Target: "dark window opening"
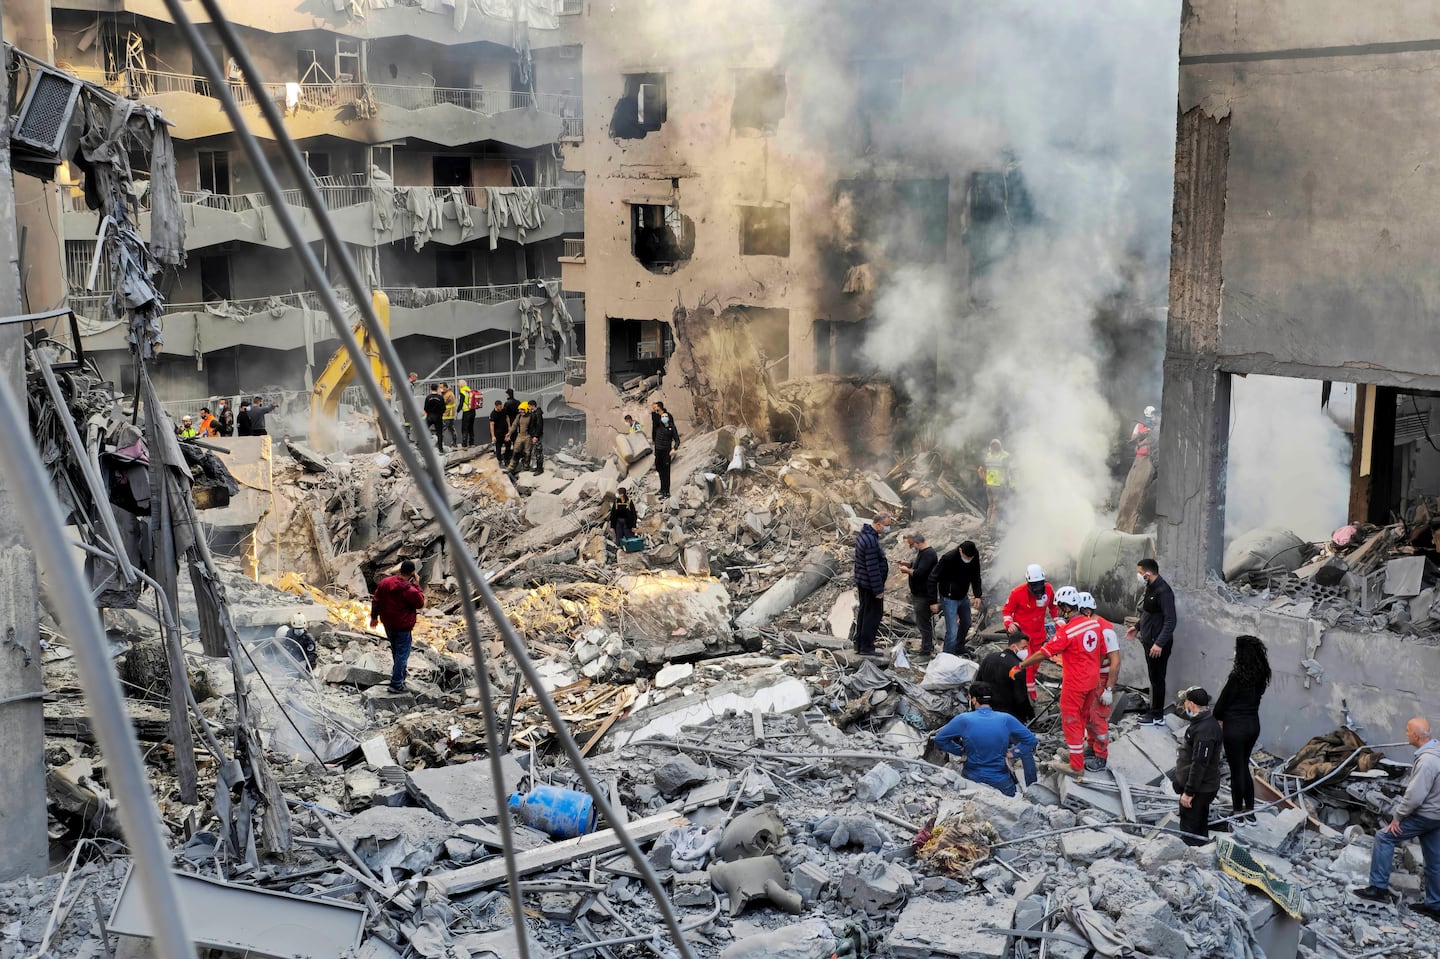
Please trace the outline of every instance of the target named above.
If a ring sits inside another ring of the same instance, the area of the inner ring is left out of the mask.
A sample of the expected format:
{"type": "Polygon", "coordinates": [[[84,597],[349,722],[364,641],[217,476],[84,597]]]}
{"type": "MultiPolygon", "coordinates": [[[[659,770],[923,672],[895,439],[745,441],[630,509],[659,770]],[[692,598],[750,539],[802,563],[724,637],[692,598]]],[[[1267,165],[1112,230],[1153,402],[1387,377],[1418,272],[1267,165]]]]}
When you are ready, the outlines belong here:
{"type": "Polygon", "coordinates": [[[753,130],[768,134],[774,132],[785,113],[787,88],[785,74],[767,71],[744,71],[737,75],[735,97],[732,107],[732,128],[737,131],[753,130]]]}
{"type": "Polygon", "coordinates": [[[847,210],[847,219],[854,224],[864,224],[867,235],[882,237],[881,250],[890,260],[923,263],[942,262],[946,257],[949,223],[949,184],[946,178],[931,179],[889,180],[873,179],[840,181],[837,185],[840,204],[847,210]]]}
{"type": "Polygon", "coordinates": [[[740,254],[745,255],[766,255],[788,257],[790,250],[790,220],[788,204],[768,206],[740,206],[740,254]]]}
{"type": "Polygon", "coordinates": [[[311,174],[317,178],[331,176],[331,154],[305,151],[304,157],[311,174]]]}
{"type": "Polygon", "coordinates": [[[432,167],[433,185],[439,187],[461,186],[468,187],[472,185],[472,169],[471,160],[469,156],[435,155],[432,159],[432,167]]]}
{"type": "Polygon", "coordinates": [[[816,354],[815,372],[845,375],[855,375],[861,372],[858,360],[864,333],[863,326],[859,323],[817,320],[814,325],[814,335],[816,354]]]}
{"type": "Polygon", "coordinates": [[[633,320],[609,318],[608,380],[622,391],[659,385],[663,379],[666,362],[674,350],[673,334],[668,323],[649,320],[633,320]]]}
{"type": "Polygon", "coordinates": [[[610,134],[615,139],[638,139],[660,129],[667,119],[667,94],[665,74],[626,74],[624,93],[617,102],[612,118],[610,134]]]}
{"type": "Polygon", "coordinates": [[[671,273],[682,263],[689,260],[693,253],[695,239],[693,221],[686,217],[674,206],[653,204],[632,204],[632,255],[651,272],[664,274],[671,273]]]}
{"type": "Polygon", "coordinates": [[[202,256],[200,260],[200,277],[203,302],[212,302],[232,299],[230,260],[228,256],[202,256]]]}
{"type": "Polygon", "coordinates": [[[972,276],[982,273],[1013,250],[1018,231],[1035,221],[1034,209],[1018,168],[1001,171],[983,171],[972,174],[969,195],[969,222],[965,240],[970,249],[972,276]]]}
{"type": "Polygon", "coordinates": [[[228,195],[231,191],[231,183],[227,151],[215,151],[199,150],[197,154],[199,171],[198,180],[198,190],[220,195],[228,195]]]}
{"type": "Polygon", "coordinates": [[[470,252],[462,250],[437,250],[435,258],[436,286],[443,288],[462,288],[474,285],[474,276],[470,252]]]}

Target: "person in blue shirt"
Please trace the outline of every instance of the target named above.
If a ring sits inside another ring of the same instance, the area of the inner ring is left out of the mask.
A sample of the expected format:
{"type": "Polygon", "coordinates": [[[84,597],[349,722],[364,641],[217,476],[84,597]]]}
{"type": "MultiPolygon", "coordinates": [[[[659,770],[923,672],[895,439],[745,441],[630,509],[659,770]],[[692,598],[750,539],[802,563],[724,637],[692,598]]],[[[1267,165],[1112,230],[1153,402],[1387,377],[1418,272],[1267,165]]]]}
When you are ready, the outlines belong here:
{"type": "Polygon", "coordinates": [[[971,711],[958,715],[934,734],[935,744],[944,751],[965,757],[962,773],[965,779],[991,786],[1009,797],[1016,795],[1016,782],[1006,762],[1008,756],[1017,755],[1021,759],[1027,786],[1037,780],[1033,753],[1038,738],[1017,719],[1008,713],[995,712],[992,708],[993,690],[988,683],[976,681],[970,687],[971,711]]]}

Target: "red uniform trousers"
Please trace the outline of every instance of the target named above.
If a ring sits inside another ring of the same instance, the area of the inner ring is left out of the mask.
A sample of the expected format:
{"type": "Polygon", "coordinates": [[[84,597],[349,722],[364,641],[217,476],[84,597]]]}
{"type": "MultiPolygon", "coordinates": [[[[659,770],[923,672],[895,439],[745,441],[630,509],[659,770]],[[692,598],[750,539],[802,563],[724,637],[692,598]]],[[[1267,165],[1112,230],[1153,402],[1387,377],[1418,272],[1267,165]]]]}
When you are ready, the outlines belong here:
{"type": "Polygon", "coordinates": [[[1063,681],[1059,700],[1063,734],[1066,741],[1069,761],[1073,770],[1084,770],[1084,745],[1087,725],[1090,721],[1098,693],[1094,686],[1077,689],[1063,681]]]}
{"type": "Polygon", "coordinates": [[[1107,760],[1109,739],[1108,727],[1112,706],[1101,703],[1100,695],[1105,689],[1109,677],[1105,674],[1101,674],[1093,701],[1086,728],[1087,739],[1094,755],[1101,760],[1107,760]]]}
{"type": "MultiPolygon", "coordinates": [[[[1036,680],[1039,664],[1037,663],[1026,668],[1025,674],[1027,691],[1032,702],[1037,699],[1037,691],[1036,680]]],[[[1027,649],[1027,657],[1038,653],[1048,640],[1043,631],[1039,637],[1029,637],[1027,649]]]]}

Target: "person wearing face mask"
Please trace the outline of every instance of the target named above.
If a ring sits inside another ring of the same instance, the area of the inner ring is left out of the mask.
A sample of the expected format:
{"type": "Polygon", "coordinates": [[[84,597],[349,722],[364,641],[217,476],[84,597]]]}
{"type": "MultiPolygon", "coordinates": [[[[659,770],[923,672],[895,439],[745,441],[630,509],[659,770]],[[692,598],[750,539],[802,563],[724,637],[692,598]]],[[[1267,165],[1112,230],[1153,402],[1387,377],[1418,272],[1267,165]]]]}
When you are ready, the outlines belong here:
{"type": "Polygon", "coordinates": [[[1172,649],[1177,618],[1173,590],[1159,574],[1158,564],[1154,559],[1144,558],[1137,563],[1137,576],[1145,585],[1145,591],[1140,603],[1141,616],[1138,625],[1127,630],[1127,639],[1138,638],[1145,653],[1151,689],[1150,713],[1140,724],[1158,726],[1164,725],[1164,714],[1166,707],[1166,683],[1168,663],[1172,649]]]}
{"type": "Polygon", "coordinates": [[[664,500],[669,498],[672,459],[680,444],[680,437],[668,412],[661,412],[658,425],[652,436],[655,469],[659,478],[659,498],[664,500]]]}
{"type": "Polygon", "coordinates": [[[943,651],[953,655],[963,654],[971,627],[972,601],[977,607],[983,598],[977,545],[968,539],[942,555],[930,575],[930,591],[937,594],[945,623],[943,651]],[[973,591],[973,600],[966,598],[973,591]]]}
{"type": "Polygon", "coordinates": [[[1219,790],[1223,755],[1222,732],[1209,707],[1211,700],[1206,689],[1195,687],[1181,693],[1181,705],[1190,721],[1178,750],[1173,785],[1179,796],[1179,827],[1186,835],[1182,837],[1186,845],[1197,846],[1207,843],[1210,806],[1219,790]]]}
{"type": "MultiPolygon", "coordinates": [[[[1009,678],[1014,681],[1024,669],[1037,665],[1042,660],[1063,656],[1063,674],[1059,701],[1063,735],[1067,745],[1068,760],[1050,764],[1050,768],[1078,779],[1083,778],[1086,767],[1083,754],[1089,724],[1098,692],[1099,669],[1105,648],[1099,625],[1091,618],[1079,615],[1079,593],[1068,585],[1055,594],[1056,603],[1066,622],[1057,630],[1055,638],[1009,670],[1009,678]]],[[[1106,744],[1091,733],[1092,744],[1102,756],[1108,753],[1106,744]]]]}
{"type": "Polygon", "coordinates": [[[879,539],[894,522],[888,513],[880,513],[868,524],[864,525],[855,537],[854,581],[859,604],[856,616],[855,647],[860,655],[874,655],[876,639],[883,612],[883,595],[889,572],[888,560],[879,539]]]}
{"type": "MultiPolygon", "coordinates": [[[[1038,652],[1046,640],[1046,615],[1057,621],[1061,619],[1053,588],[1047,583],[1044,571],[1038,564],[1030,564],[1026,571],[1026,581],[1012,590],[1002,610],[1004,628],[1008,634],[1023,633],[1028,640],[1028,653],[1032,655],[1038,652]]],[[[1026,672],[1027,693],[1032,701],[1037,697],[1035,678],[1038,666],[1030,666],[1026,672]]]]}
{"type": "Polygon", "coordinates": [[[1010,674],[1011,670],[1022,662],[1026,655],[1025,649],[1028,640],[1023,633],[1017,632],[1008,636],[1009,645],[1002,649],[989,653],[981,663],[976,676],[977,680],[989,684],[993,692],[992,703],[996,710],[1012,715],[1023,723],[1027,723],[1035,718],[1034,708],[1027,693],[1024,677],[1017,671],[1013,678],[1010,674]]]}

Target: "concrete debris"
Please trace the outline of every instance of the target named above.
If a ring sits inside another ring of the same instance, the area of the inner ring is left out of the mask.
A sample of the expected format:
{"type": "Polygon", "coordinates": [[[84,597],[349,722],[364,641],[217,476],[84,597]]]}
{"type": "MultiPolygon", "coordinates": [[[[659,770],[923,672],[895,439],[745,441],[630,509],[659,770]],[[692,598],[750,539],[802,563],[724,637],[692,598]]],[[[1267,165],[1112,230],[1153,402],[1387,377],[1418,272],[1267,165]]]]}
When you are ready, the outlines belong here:
{"type": "Polygon", "coordinates": [[[993,931],[1006,911],[1003,903],[984,896],[950,901],[918,900],[906,907],[893,927],[887,942],[891,954],[898,959],[928,959],[935,956],[953,957],[957,959],[1003,959],[1007,954],[1009,944],[1006,937],[993,931]]]}
{"type": "Polygon", "coordinates": [[[915,885],[915,879],[909,870],[897,863],[887,862],[875,853],[865,853],[855,859],[839,881],[837,893],[839,899],[854,909],[868,913],[879,913],[903,902],[915,885]]]}
{"type": "MultiPolygon", "coordinates": [[[[475,760],[470,762],[433,769],[418,769],[407,774],[406,781],[411,794],[424,806],[436,814],[454,823],[471,823],[494,819],[502,807],[497,807],[489,760],[475,760]]],[[[501,792],[507,797],[516,790],[525,777],[525,772],[514,758],[508,755],[501,758],[504,781],[501,792]]]]}

